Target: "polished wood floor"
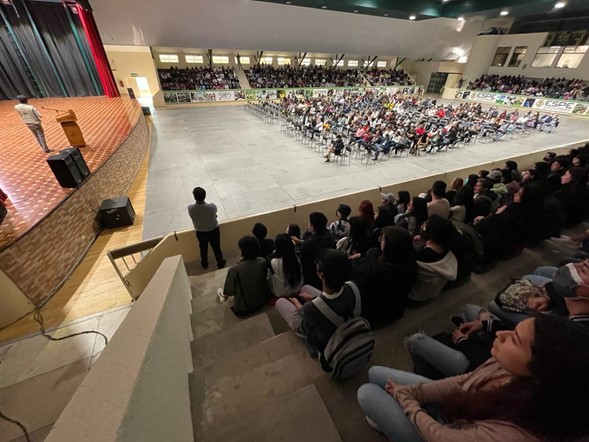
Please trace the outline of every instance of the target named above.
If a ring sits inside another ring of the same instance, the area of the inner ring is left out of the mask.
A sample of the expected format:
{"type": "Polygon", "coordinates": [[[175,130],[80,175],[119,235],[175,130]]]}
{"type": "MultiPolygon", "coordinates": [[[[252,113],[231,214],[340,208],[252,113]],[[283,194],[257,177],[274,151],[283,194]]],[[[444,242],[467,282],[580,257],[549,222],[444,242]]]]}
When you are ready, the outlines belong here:
{"type": "MultiPolygon", "coordinates": [[[[69,323],[77,319],[102,312],[113,308],[131,303],[132,300],[105,253],[110,250],[140,242],[142,239],[149,152],[145,156],[130,189],[127,194],[131,200],[136,213],[135,223],[131,226],[123,228],[104,230],[95,241],[84,259],[65,284],[48,302],[42,309],[46,329],[69,323]]],[[[34,315],[30,314],[24,318],[0,331],[0,343],[31,335],[39,331],[38,323],[33,320],[34,315]]]]}
{"type": "MultiPolygon", "coordinates": [[[[14,109],[16,101],[0,101],[0,188],[10,197],[7,201],[8,215],[0,226],[0,250],[5,248],[32,228],[62,202],[74,190],[61,188],[46,161],[47,157],[51,155],[43,152],[33,135],[24,124],[14,109]]],[[[87,144],[81,151],[92,173],[105,162],[128,136],[142,112],[137,102],[127,96],[117,98],[93,97],[31,99],[29,103],[36,107],[43,117],[43,126],[48,146],[56,152],[70,145],[60,125],[55,119],[56,112],[42,108],[63,109],[73,109],[78,119],[78,123],[87,144]]]]}

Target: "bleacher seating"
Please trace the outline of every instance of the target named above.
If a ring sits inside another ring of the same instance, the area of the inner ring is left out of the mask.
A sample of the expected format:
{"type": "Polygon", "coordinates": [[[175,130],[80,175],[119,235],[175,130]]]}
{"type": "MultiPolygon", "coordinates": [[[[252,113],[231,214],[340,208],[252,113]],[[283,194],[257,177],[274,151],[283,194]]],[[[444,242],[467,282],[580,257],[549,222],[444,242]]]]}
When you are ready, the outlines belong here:
{"type": "Polygon", "coordinates": [[[514,94],[571,100],[586,100],[589,96],[589,86],[585,80],[578,79],[552,78],[541,79],[518,76],[483,75],[473,82],[469,82],[468,89],[514,94]]]}
{"type": "Polygon", "coordinates": [[[158,73],[162,90],[204,90],[227,89],[240,89],[241,87],[236,74],[233,68],[221,67],[216,68],[210,67],[198,67],[182,69],[174,67],[168,69],[158,69],[158,73]]]}

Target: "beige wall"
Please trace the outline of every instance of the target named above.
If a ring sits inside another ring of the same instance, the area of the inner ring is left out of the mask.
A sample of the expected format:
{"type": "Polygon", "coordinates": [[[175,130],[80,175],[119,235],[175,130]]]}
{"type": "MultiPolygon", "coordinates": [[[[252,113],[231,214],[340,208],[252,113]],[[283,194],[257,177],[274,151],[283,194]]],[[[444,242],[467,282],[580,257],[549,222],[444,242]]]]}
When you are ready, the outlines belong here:
{"type": "Polygon", "coordinates": [[[432,73],[441,72],[455,74],[460,74],[464,71],[465,65],[455,62],[436,61],[426,62],[415,61],[411,63],[404,62],[401,67],[405,68],[408,72],[415,80],[417,85],[422,85],[427,89],[430,79],[432,73]]]}
{"type": "Polygon", "coordinates": [[[140,298],[134,305],[54,425],[46,441],[51,442],[87,442],[91,441],[150,442],[172,441],[177,442],[193,442],[193,435],[188,380],[188,373],[192,371],[192,360],[190,344],[190,285],[183,262],[178,256],[165,259],[140,298]]]}
{"type": "Polygon", "coordinates": [[[3,271],[0,271],[1,304],[0,313],[0,328],[6,327],[27,314],[34,309],[34,305],[26,296],[3,271]]]}
{"type": "Polygon", "coordinates": [[[534,78],[544,78],[557,77],[589,79],[589,55],[585,55],[578,68],[573,69],[563,68],[536,68],[530,67],[539,47],[544,45],[547,33],[538,33],[503,35],[489,35],[476,37],[467,62],[465,73],[465,78],[471,81],[479,77],[483,74],[518,75],[534,78]],[[507,65],[516,46],[527,46],[527,52],[519,67],[495,67],[491,66],[497,47],[511,47],[511,51],[507,59],[507,65]]]}
{"type": "MultiPolygon", "coordinates": [[[[132,46],[104,45],[120,94],[128,94],[125,79],[132,76],[132,73],[140,77],[146,77],[152,96],[156,94],[160,89],[157,73],[149,46],[132,46]],[[121,86],[121,80],[126,86],[121,86]]],[[[135,91],[137,95],[139,91],[135,91]]]]}

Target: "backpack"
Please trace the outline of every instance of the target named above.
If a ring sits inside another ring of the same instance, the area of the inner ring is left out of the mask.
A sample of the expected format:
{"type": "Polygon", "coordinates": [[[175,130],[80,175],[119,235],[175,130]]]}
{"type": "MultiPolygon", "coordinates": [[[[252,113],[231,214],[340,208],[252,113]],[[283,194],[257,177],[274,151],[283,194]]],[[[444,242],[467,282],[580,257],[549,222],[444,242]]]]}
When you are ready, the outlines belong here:
{"type": "Polygon", "coordinates": [[[320,359],[323,370],[329,373],[330,377],[335,380],[343,380],[353,376],[365,370],[368,362],[374,350],[375,340],[369,322],[361,316],[361,298],[358,288],[354,282],[349,281],[345,283],[353,290],[355,297],[355,304],[353,317],[347,320],[334,312],[322,298],[318,297],[313,300],[314,304],[323,315],[337,327],[334,333],[328,342],[320,359]]]}

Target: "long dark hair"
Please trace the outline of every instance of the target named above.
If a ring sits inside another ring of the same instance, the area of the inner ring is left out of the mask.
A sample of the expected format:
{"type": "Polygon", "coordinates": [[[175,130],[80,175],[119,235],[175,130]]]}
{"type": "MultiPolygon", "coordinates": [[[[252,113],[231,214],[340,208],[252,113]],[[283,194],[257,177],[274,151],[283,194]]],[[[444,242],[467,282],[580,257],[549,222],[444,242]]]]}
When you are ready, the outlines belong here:
{"type": "Polygon", "coordinates": [[[413,238],[407,230],[401,227],[393,226],[386,226],[381,231],[381,239],[384,239],[384,247],[380,259],[395,269],[403,269],[411,267],[416,267],[416,254],[413,245],[413,238]]]}
{"type": "Polygon", "coordinates": [[[276,258],[282,258],[282,263],[285,276],[287,282],[290,287],[297,287],[301,279],[301,271],[300,262],[296,255],[293,243],[289,235],[285,233],[277,235],[275,239],[275,250],[272,256],[276,258]]]}
{"type": "Polygon", "coordinates": [[[416,197],[412,197],[412,204],[413,208],[412,213],[416,220],[416,231],[418,232],[422,225],[428,218],[427,207],[427,203],[424,198],[416,197]]]}
{"type": "Polygon", "coordinates": [[[368,235],[368,227],[364,219],[360,216],[356,216],[349,219],[350,227],[350,231],[349,236],[351,241],[353,253],[363,253],[367,251],[371,244],[370,243],[371,241],[368,235]]]}
{"type": "Polygon", "coordinates": [[[469,421],[496,420],[511,422],[542,438],[555,441],[572,440],[589,433],[589,421],[587,417],[586,404],[589,393],[589,384],[586,377],[589,372],[589,330],[564,319],[550,315],[540,315],[535,318],[535,337],[532,349],[532,359],[528,367],[531,374],[528,378],[516,378],[507,384],[497,389],[468,392],[459,391],[444,399],[441,404],[444,417],[448,423],[461,420],[469,421]]]}

